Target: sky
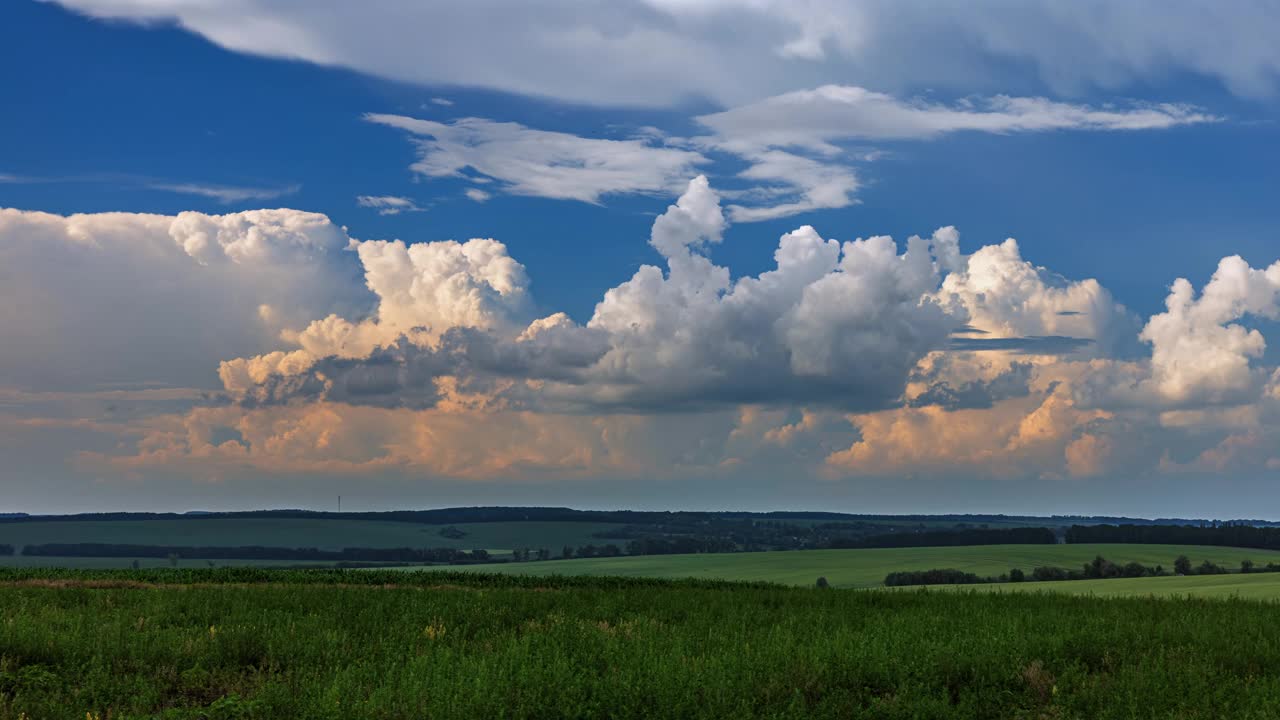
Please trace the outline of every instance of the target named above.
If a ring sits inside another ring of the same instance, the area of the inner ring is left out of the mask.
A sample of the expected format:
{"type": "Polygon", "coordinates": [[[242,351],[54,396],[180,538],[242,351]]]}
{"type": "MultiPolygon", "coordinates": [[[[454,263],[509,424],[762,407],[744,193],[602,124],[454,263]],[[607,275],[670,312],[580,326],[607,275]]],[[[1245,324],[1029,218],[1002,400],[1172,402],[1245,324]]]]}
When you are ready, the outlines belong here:
{"type": "Polygon", "coordinates": [[[1280,334],[1280,45],[1280,7],[1272,2],[973,1],[577,0],[349,3],[338,0],[18,0],[0,4],[0,258],[0,512],[303,508],[378,509],[488,504],[654,509],[827,510],[1280,518],[1280,351],[1266,342],[1280,334]]]}

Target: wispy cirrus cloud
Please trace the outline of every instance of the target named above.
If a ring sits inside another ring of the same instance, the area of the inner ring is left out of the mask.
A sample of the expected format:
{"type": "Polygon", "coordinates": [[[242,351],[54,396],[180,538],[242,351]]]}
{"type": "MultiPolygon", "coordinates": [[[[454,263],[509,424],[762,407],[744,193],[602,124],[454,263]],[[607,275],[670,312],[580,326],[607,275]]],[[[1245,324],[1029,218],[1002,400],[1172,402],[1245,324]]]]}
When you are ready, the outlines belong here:
{"type": "Polygon", "coordinates": [[[431,178],[466,178],[470,172],[499,182],[505,193],[599,203],[602,197],[613,194],[661,194],[675,191],[696,173],[695,168],[710,161],[698,152],[659,145],[647,139],[603,139],[535,129],[513,122],[501,122],[480,118],[463,118],[447,123],[389,114],[369,113],[364,116],[367,121],[403,130],[414,136],[419,158],[411,167],[413,172],[431,178]]]}
{"type": "Polygon", "coordinates": [[[475,201],[497,192],[598,203],[607,195],[666,193],[711,166],[715,157],[730,157],[747,165],[735,175],[742,188],[725,193],[735,201],[727,210],[737,223],[769,220],[815,210],[839,208],[853,204],[862,185],[858,168],[877,155],[875,150],[850,148],[853,143],[932,140],[957,132],[1003,134],[1072,131],[1102,132],[1152,130],[1220,121],[1218,117],[1190,105],[1132,103],[1122,107],[1098,107],[1054,101],[1045,98],[1000,96],[964,99],[950,104],[898,98],[859,87],[833,85],[789,93],[693,119],[710,134],[689,138],[671,137],[646,126],[638,137],[618,140],[533,129],[520,124],[473,117],[441,122],[388,114],[366,113],[367,121],[404,130],[413,136],[419,155],[411,170],[424,177],[499,181],[493,191],[474,188],[466,192],[475,201]]]}
{"type": "Polygon", "coordinates": [[[379,196],[361,195],[356,198],[358,206],[377,210],[379,215],[394,215],[406,212],[422,212],[426,209],[419,206],[412,200],[401,196],[379,196]]]}
{"type": "Polygon", "coordinates": [[[300,192],[301,186],[297,184],[280,187],[246,187],[193,183],[180,183],[154,182],[147,185],[151,189],[210,198],[225,204],[270,200],[300,192]]]}

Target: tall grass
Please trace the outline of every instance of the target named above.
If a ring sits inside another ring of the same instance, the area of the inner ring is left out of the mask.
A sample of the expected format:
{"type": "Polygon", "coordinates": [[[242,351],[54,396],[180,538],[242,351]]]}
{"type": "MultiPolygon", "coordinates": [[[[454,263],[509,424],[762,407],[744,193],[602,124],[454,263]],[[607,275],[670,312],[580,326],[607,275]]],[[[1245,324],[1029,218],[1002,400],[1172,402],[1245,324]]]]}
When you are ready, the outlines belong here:
{"type": "Polygon", "coordinates": [[[1280,643],[1272,629],[1280,616],[1280,606],[1252,602],[1133,599],[1112,600],[1042,595],[817,590],[714,582],[363,572],[217,569],[208,571],[74,572],[0,571],[0,718],[98,718],[751,718],[1272,718],[1280,704],[1280,643]]]}

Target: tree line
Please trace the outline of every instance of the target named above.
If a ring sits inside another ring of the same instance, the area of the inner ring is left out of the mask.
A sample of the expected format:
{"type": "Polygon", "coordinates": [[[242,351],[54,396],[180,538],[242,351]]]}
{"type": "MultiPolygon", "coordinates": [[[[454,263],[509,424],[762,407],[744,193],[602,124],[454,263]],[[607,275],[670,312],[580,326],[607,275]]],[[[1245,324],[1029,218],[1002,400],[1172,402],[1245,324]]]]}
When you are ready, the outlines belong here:
{"type": "Polygon", "coordinates": [[[1280,527],[1259,527],[1243,524],[1221,524],[1213,526],[1173,525],[1143,525],[1123,524],[1119,525],[1073,525],[1065,533],[1066,543],[1176,544],[1224,546],[1266,549],[1280,549],[1280,527]]]}
{"type": "Polygon", "coordinates": [[[15,549],[13,545],[5,544],[0,544],[0,556],[10,556],[14,555],[15,549]]]}
{"type": "Polygon", "coordinates": [[[486,550],[479,549],[469,552],[452,548],[345,548],[341,550],[255,546],[226,547],[208,546],[175,546],[96,543],[51,543],[24,546],[22,554],[26,556],[72,557],[148,558],[267,560],[404,562],[421,562],[457,564],[487,562],[492,559],[486,550]]]}
{"type": "Polygon", "coordinates": [[[1056,544],[1057,539],[1053,531],[1042,527],[1025,527],[1027,528],[939,530],[918,532],[882,534],[864,538],[851,539],[837,538],[830,542],[831,548],[885,548],[941,546],[962,546],[996,544],[1056,544]]]}
{"type": "MultiPolygon", "coordinates": [[[[1196,566],[1184,555],[1176,557],[1171,571],[1160,565],[1149,567],[1137,562],[1117,564],[1099,555],[1079,569],[1071,569],[1053,566],[1038,566],[1029,574],[1017,567],[999,576],[982,576],[956,569],[936,569],[916,571],[898,571],[889,573],[884,580],[884,586],[996,583],[1033,581],[1037,582],[1150,577],[1178,575],[1182,576],[1227,574],[1233,571],[1206,559],[1196,566]]],[[[1237,571],[1241,573],[1280,572],[1280,564],[1272,563],[1259,567],[1246,558],[1237,571]]]]}

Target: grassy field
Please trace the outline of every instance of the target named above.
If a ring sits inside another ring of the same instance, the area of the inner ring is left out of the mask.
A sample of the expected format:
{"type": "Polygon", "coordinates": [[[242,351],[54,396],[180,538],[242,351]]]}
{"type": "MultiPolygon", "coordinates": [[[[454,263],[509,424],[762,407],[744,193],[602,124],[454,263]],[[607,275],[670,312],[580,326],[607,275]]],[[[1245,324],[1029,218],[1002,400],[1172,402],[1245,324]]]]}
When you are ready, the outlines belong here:
{"type": "Polygon", "coordinates": [[[500,552],[522,547],[548,548],[558,555],[564,545],[604,544],[609,541],[592,537],[592,533],[622,527],[618,524],[578,522],[507,522],[459,524],[454,526],[468,534],[457,540],[440,536],[442,526],[400,522],[333,519],[281,518],[211,519],[96,521],[48,521],[0,523],[0,543],[20,547],[27,544],[58,543],[111,543],[152,545],[310,547],[335,550],[350,547],[385,548],[389,547],[483,549],[500,552]]]}
{"type": "MultiPolygon", "coordinates": [[[[652,556],[579,559],[471,567],[472,571],[544,575],[570,575],[680,578],[687,577],[741,581],[764,581],[801,586],[813,585],[819,576],[825,576],[833,587],[862,588],[879,586],[890,571],[954,568],[984,576],[999,575],[1017,567],[1027,571],[1043,565],[1077,568],[1100,554],[1116,563],[1136,562],[1171,569],[1176,556],[1185,554],[1197,564],[1206,559],[1230,568],[1236,568],[1247,557],[1259,565],[1280,561],[1279,551],[1196,546],[1160,545],[1015,545],[870,549],[652,556]]],[[[433,568],[411,568],[430,572],[433,568]]]]}
{"type": "Polygon", "coordinates": [[[253,718],[757,718],[1184,718],[1273,718],[1280,703],[1280,646],[1268,630],[1280,619],[1280,605],[1233,600],[1103,599],[1050,594],[845,591],[619,578],[549,578],[422,573],[222,570],[124,573],[0,571],[0,718],[166,718],[170,720],[253,718]]]}

